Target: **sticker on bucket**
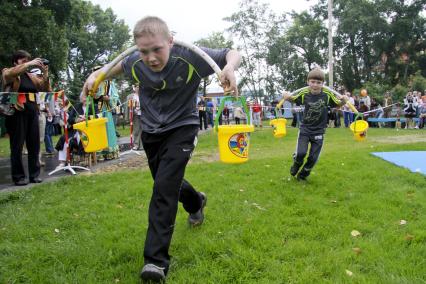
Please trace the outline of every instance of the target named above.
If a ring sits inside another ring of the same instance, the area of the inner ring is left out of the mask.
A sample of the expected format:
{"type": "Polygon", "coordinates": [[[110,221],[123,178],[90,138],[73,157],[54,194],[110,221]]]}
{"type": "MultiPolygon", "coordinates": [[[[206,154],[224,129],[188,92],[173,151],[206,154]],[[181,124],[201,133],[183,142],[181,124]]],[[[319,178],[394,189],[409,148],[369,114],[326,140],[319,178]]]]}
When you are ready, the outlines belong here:
{"type": "Polygon", "coordinates": [[[241,158],[247,158],[248,156],[249,133],[236,133],[229,138],[228,145],[231,152],[235,155],[241,158]]]}
{"type": "Polygon", "coordinates": [[[88,147],[87,146],[89,143],[89,138],[87,134],[85,132],[81,131],[80,132],[80,140],[82,143],[84,147],[88,147]]]}

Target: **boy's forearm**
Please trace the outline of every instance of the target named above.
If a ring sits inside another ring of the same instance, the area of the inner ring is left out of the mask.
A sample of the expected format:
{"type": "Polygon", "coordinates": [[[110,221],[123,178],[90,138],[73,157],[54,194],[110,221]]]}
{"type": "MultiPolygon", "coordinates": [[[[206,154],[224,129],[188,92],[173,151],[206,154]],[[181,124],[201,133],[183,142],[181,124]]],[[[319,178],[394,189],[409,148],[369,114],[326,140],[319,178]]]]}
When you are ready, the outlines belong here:
{"type": "Polygon", "coordinates": [[[230,50],[226,55],[226,57],[227,65],[232,66],[233,69],[236,70],[237,70],[241,62],[241,57],[240,53],[236,50],[230,50]]]}

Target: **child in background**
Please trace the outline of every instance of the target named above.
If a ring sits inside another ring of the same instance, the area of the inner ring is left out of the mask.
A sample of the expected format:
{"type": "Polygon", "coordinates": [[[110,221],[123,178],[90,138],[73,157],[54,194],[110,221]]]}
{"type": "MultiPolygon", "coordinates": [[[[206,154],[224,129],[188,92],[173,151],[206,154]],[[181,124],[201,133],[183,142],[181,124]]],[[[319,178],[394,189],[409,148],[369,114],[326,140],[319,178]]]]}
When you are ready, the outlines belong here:
{"type": "Polygon", "coordinates": [[[299,105],[304,105],[304,110],[299,131],[296,150],[294,154],[294,162],[290,170],[290,174],[297,177],[298,180],[305,180],[310,174],[319,157],[323,145],[325,130],[327,126],[328,116],[328,107],[334,107],[342,105],[349,99],[346,95],[342,97],[342,100],[337,99],[333,93],[323,88],[325,76],[324,72],[319,69],[313,69],[308,74],[307,81],[308,87],[303,89],[293,96],[288,93],[283,94],[284,99],[294,102],[299,105]],[[309,155],[305,164],[304,161],[310,143],[309,155]]]}

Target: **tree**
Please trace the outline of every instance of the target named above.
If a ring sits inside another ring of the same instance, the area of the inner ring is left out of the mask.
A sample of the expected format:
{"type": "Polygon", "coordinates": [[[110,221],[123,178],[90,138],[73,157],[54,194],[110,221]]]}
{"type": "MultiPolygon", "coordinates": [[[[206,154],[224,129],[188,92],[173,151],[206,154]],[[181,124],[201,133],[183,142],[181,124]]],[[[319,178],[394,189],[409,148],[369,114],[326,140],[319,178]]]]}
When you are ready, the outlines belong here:
{"type": "Polygon", "coordinates": [[[67,90],[71,99],[76,99],[81,91],[84,81],[93,66],[104,64],[128,45],[130,37],[128,28],[123,21],[116,18],[111,9],[103,11],[99,6],[95,6],[88,2],[80,0],[34,0],[30,1],[2,0],[0,4],[2,15],[0,19],[0,65],[5,66],[11,66],[10,56],[15,50],[24,49],[28,51],[34,56],[47,58],[50,62],[49,69],[55,89],[63,88],[67,90]]]}
{"type": "Polygon", "coordinates": [[[291,19],[291,24],[287,29],[283,30],[279,36],[273,40],[269,48],[268,57],[268,63],[277,67],[281,76],[281,81],[287,90],[292,90],[297,89],[306,85],[306,73],[315,67],[325,67],[327,46],[327,30],[324,25],[322,20],[310,14],[306,10],[299,14],[294,12],[290,13],[291,19]]]}
{"type": "Polygon", "coordinates": [[[2,1],[0,4],[0,9],[2,13],[0,20],[0,53],[0,66],[11,66],[11,54],[18,49],[22,49],[26,50],[35,57],[44,57],[48,58],[50,62],[49,69],[50,73],[55,80],[59,78],[59,71],[65,67],[68,45],[65,37],[65,33],[64,29],[56,24],[54,12],[45,8],[35,1],[31,5],[25,2],[17,1],[2,1]]]}
{"type": "Polygon", "coordinates": [[[66,70],[66,81],[69,89],[74,98],[78,97],[86,78],[90,73],[92,68],[97,65],[104,65],[110,61],[112,57],[127,47],[130,38],[129,29],[122,20],[118,20],[110,8],[104,11],[97,5],[93,6],[90,2],[80,1],[74,1],[71,9],[67,32],[67,36],[70,48],[67,57],[68,67],[66,70]]]}
{"type": "MultiPolygon", "coordinates": [[[[253,97],[258,98],[262,97],[262,90],[266,85],[267,79],[272,78],[265,75],[270,73],[266,60],[266,55],[268,50],[267,45],[267,35],[271,30],[275,30],[276,20],[275,14],[269,9],[269,5],[265,4],[260,4],[254,0],[243,0],[239,5],[239,11],[224,19],[233,24],[228,30],[234,37],[243,55],[242,62],[238,72],[241,77],[240,88],[247,88],[253,97]]],[[[268,89],[275,93],[267,94],[272,97],[276,94],[270,84],[268,89]]],[[[270,82],[274,87],[276,82],[270,82]]]]}
{"type": "MultiPolygon", "coordinates": [[[[368,81],[372,81],[390,85],[407,84],[409,76],[426,67],[425,42],[425,34],[426,24],[424,14],[422,14],[426,6],[426,0],[401,1],[397,0],[335,0],[333,12],[336,22],[336,32],[334,39],[336,54],[337,72],[340,76],[340,83],[350,90],[360,87],[368,81]]],[[[317,16],[327,17],[326,0],[321,0],[313,9],[317,16]]]]}
{"type": "MultiPolygon", "coordinates": [[[[198,40],[194,43],[195,45],[210,48],[232,48],[233,44],[233,42],[234,41],[225,39],[224,34],[220,32],[214,32],[211,34],[206,38],[200,39],[198,40]]],[[[209,77],[207,77],[202,79],[202,82],[200,86],[202,92],[205,97],[207,93],[206,91],[207,87],[207,86],[211,84],[213,80],[209,77]]]]}

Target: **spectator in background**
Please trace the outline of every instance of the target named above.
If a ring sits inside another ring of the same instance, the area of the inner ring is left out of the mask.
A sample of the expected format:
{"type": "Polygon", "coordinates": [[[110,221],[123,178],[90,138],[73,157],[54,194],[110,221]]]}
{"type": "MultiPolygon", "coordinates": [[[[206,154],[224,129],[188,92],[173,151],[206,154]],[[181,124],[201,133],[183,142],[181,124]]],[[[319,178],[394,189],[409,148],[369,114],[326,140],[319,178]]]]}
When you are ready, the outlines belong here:
{"type": "Polygon", "coordinates": [[[230,117],[229,108],[225,105],[223,110],[222,113],[223,117],[225,121],[225,124],[228,125],[230,124],[230,117]]]}
{"type": "Polygon", "coordinates": [[[52,113],[50,108],[47,108],[46,123],[44,140],[46,153],[49,156],[54,154],[53,140],[52,138],[55,134],[55,128],[53,123],[53,119],[54,115],[52,113]]]}
{"type": "Polygon", "coordinates": [[[262,127],[262,123],[261,116],[262,108],[260,104],[259,104],[257,100],[256,99],[252,107],[253,119],[254,125],[257,127],[262,127]]]}
{"type": "MultiPolygon", "coordinates": [[[[422,95],[420,91],[417,91],[413,92],[413,97],[415,98],[416,102],[416,118],[419,118],[420,114],[420,108],[422,105],[422,95]]],[[[415,128],[418,129],[419,127],[420,120],[417,120],[416,124],[415,122],[415,128]]]]}
{"type": "Polygon", "coordinates": [[[212,128],[214,124],[213,114],[214,110],[214,105],[212,101],[208,99],[206,99],[206,110],[207,120],[207,124],[210,124],[212,128]]]}
{"type": "Polygon", "coordinates": [[[360,100],[360,102],[358,110],[361,113],[363,113],[363,119],[367,121],[367,120],[370,115],[368,112],[369,110],[365,103],[365,102],[360,100]]]}
{"type": "Polygon", "coordinates": [[[197,105],[199,117],[199,126],[200,130],[203,130],[203,125],[206,130],[208,127],[206,109],[206,104],[203,97],[200,97],[199,101],[197,105]]]}
{"type": "Polygon", "coordinates": [[[341,124],[341,107],[339,106],[335,106],[337,107],[333,108],[334,116],[334,124],[335,128],[340,128],[341,124]]]}
{"type": "Polygon", "coordinates": [[[404,113],[406,120],[405,130],[406,129],[414,128],[413,127],[413,119],[416,115],[417,99],[418,98],[414,97],[412,92],[408,92],[405,98],[404,99],[404,113]]]}
{"type": "MultiPolygon", "coordinates": [[[[66,164],[68,156],[68,147],[70,152],[74,152],[78,155],[84,155],[84,149],[80,139],[79,131],[73,130],[73,124],[80,122],[85,120],[86,102],[86,96],[80,94],[80,102],[73,107],[65,108],[68,102],[66,99],[65,103],[65,107],[60,100],[59,105],[60,110],[59,114],[64,127],[67,127],[68,143],[66,141],[65,133],[60,137],[55,147],[58,152],[58,156],[59,164],[56,168],[57,169],[64,167],[66,164]],[[68,124],[64,125],[64,116],[66,116],[67,123],[68,124]]],[[[93,115],[91,107],[89,109],[89,115],[93,115]]]]}
{"type": "Polygon", "coordinates": [[[235,124],[237,124],[237,125],[241,123],[241,120],[245,118],[245,115],[242,109],[242,107],[238,106],[234,108],[234,114],[235,124]]]}
{"type": "Polygon", "coordinates": [[[292,107],[291,108],[292,118],[293,116],[291,126],[294,127],[298,126],[299,124],[298,116],[297,113],[296,109],[296,105],[297,104],[293,103],[291,105],[292,107]]]}
{"type": "Polygon", "coordinates": [[[13,115],[6,117],[6,128],[10,138],[11,162],[11,173],[13,182],[18,186],[22,186],[27,184],[26,177],[22,160],[22,150],[25,141],[28,151],[28,171],[30,183],[39,183],[43,181],[39,178],[40,170],[39,154],[40,150],[39,113],[34,93],[51,91],[48,75],[48,61],[38,58],[31,60],[31,56],[27,51],[19,50],[12,55],[12,63],[14,66],[10,68],[6,68],[2,70],[3,87],[5,91],[25,93],[25,102],[21,105],[16,105],[16,110],[13,115]],[[33,74],[27,71],[33,67],[38,67],[41,71],[41,75],[33,74]]]}
{"type": "Polygon", "coordinates": [[[363,102],[368,112],[371,108],[371,99],[366,89],[362,89],[360,92],[360,97],[361,95],[360,102],[363,102]]]}
{"type": "Polygon", "coordinates": [[[383,117],[385,118],[389,118],[392,110],[392,107],[391,107],[393,103],[392,97],[389,91],[384,94],[383,104],[382,102],[383,112],[383,117]]]}
{"type": "MultiPolygon", "coordinates": [[[[133,93],[127,97],[129,112],[131,109],[132,113],[132,134],[133,146],[133,150],[142,150],[143,148],[141,138],[142,131],[141,114],[141,110],[139,98],[139,86],[134,84],[133,89],[133,93]]],[[[129,118],[130,120],[130,116],[129,114],[129,118]]]]}
{"type": "MultiPolygon", "coordinates": [[[[342,108],[343,109],[344,123],[344,124],[347,129],[354,120],[354,114],[349,107],[348,107],[346,103],[342,108]]],[[[350,92],[346,92],[345,94],[348,98],[348,103],[355,105],[355,102],[353,97],[351,93],[350,92]]]]}
{"type": "Polygon", "coordinates": [[[426,102],[422,102],[420,103],[419,112],[419,127],[420,129],[424,128],[425,123],[426,119],[426,102]]]}

